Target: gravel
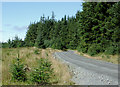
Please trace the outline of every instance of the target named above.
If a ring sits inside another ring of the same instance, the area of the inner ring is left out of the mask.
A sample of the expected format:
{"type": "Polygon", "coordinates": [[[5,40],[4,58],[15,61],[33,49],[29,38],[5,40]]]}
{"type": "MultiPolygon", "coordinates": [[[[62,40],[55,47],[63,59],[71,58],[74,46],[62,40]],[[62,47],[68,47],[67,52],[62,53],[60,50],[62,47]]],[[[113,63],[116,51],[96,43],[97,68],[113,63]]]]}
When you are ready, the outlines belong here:
{"type": "MultiPolygon", "coordinates": [[[[61,58],[62,57],[54,53],[53,56],[54,54],[54,58],[56,58],[67,64],[69,68],[70,72],[74,73],[73,74],[72,79],[71,77],[71,82],[72,80],[75,84],[76,85],[118,85],[118,79],[114,78],[113,78],[105,74],[103,74],[93,71],[86,69],[80,66],[77,66],[77,65],[67,61],[61,58]]],[[[70,51],[71,54],[74,52],[70,51]]]]}

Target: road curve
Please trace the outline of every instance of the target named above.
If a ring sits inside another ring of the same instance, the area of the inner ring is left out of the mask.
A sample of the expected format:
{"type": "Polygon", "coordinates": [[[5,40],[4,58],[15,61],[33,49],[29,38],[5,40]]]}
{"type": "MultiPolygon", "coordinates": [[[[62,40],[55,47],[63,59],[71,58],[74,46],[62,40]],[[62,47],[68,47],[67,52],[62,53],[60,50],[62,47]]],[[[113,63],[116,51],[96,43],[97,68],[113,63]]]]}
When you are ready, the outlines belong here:
{"type": "MultiPolygon", "coordinates": [[[[109,79],[114,82],[108,83],[114,85],[118,85],[118,65],[116,64],[111,63],[103,61],[92,59],[84,57],[74,53],[73,51],[66,51],[64,52],[58,52],[54,53],[54,56],[68,62],[84,69],[90,72],[92,72],[95,77],[94,79],[97,80],[97,76],[98,77],[101,75],[105,76],[104,77],[103,77],[104,79],[107,80],[109,79]],[[105,78],[106,77],[107,75],[107,78],[105,78]]],[[[95,83],[92,84],[92,83],[90,84],[95,85],[98,83],[93,84],[95,83]]],[[[85,84],[86,83],[82,84],[85,85],[85,84]]],[[[101,84],[105,85],[102,83],[101,83],[101,84]]],[[[99,84],[100,86],[100,81],[99,84]]],[[[90,78],[91,80],[91,77],[90,78]]]]}

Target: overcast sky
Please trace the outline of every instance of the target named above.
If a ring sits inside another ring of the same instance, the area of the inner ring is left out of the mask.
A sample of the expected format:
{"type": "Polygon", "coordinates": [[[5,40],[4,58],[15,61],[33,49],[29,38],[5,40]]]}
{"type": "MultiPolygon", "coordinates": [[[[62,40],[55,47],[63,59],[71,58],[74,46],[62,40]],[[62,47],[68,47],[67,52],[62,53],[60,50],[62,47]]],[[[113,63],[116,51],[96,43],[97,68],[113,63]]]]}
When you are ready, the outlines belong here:
{"type": "Polygon", "coordinates": [[[75,16],[75,15],[77,11],[81,11],[82,9],[82,2],[3,2],[2,5],[2,30],[0,30],[0,31],[2,34],[2,42],[6,42],[9,38],[12,39],[16,36],[15,35],[19,36],[20,38],[24,39],[27,31],[27,28],[30,23],[31,21],[31,23],[39,21],[41,16],[42,16],[44,13],[45,17],[50,16],[51,18],[52,12],[53,11],[54,11],[55,17],[58,21],[60,19],[66,15],[72,17],[70,16],[75,16]]]}

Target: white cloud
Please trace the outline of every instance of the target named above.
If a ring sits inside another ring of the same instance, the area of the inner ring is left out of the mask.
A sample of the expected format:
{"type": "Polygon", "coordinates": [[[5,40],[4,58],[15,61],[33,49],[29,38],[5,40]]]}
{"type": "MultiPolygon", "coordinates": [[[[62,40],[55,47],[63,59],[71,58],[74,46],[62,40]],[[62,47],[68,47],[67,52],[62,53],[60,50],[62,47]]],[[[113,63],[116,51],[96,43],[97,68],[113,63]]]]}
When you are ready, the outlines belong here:
{"type": "Polygon", "coordinates": [[[13,26],[13,29],[19,31],[23,31],[27,29],[27,26],[20,26],[22,27],[17,26],[13,26]]]}

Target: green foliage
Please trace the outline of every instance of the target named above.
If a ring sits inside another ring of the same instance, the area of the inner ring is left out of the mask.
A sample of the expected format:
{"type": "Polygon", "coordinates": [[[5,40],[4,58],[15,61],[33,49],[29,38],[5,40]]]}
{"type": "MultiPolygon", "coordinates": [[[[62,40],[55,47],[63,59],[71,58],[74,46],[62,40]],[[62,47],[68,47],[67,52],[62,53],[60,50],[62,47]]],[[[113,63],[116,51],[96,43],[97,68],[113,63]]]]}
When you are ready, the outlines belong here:
{"type": "Polygon", "coordinates": [[[78,29],[80,38],[79,39],[79,43],[78,48],[77,46],[78,51],[84,52],[88,51],[86,52],[91,55],[95,55],[101,52],[105,52],[109,54],[117,54],[117,47],[109,44],[113,43],[116,44],[120,42],[120,37],[119,39],[120,34],[120,30],[119,32],[120,27],[118,23],[119,21],[120,11],[118,9],[120,6],[120,2],[116,3],[112,2],[98,2],[100,3],[92,2],[86,2],[84,3],[83,4],[83,11],[81,12],[77,12],[76,16],[78,19],[79,24],[79,28],[78,29]]]}
{"type": "Polygon", "coordinates": [[[39,50],[37,49],[35,50],[34,51],[35,54],[39,54],[39,50]]]}
{"type": "Polygon", "coordinates": [[[101,52],[102,48],[99,44],[92,44],[89,48],[87,53],[91,55],[92,56],[93,56],[101,52]]]}
{"type": "Polygon", "coordinates": [[[46,48],[50,47],[50,43],[51,44],[49,40],[45,40],[44,42],[45,48],[46,48]]]}
{"type": "Polygon", "coordinates": [[[3,47],[10,47],[8,48],[15,47],[30,46],[35,46],[39,48],[46,48],[50,47],[56,49],[62,49],[60,50],[67,49],[76,49],[84,53],[88,53],[92,55],[93,55],[97,54],[101,52],[105,52],[109,54],[117,54],[116,50],[118,50],[118,48],[110,44],[113,42],[115,44],[119,43],[120,41],[120,24],[119,26],[120,20],[120,2],[84,2],[86,3],[82,3],[83,8],[82,11],[78,11],[75,16],[70,17],[65,15],[62,19],[57,21],[55,18],[54,12],[52,12],[51,20],[49,17],[47,18],[43,15],[40,20],[39,22],[35,23],[29,25],[27,33],[25,39],[25,41],[23,41],[17,38],[14,40],[8,40],[8,45],[7,43],[3,43],[3,47]],[[98,47],[94,50],[92,50],[92,48],[96,48],[94,47],[98,47]],[[98,44],[100,44],[100,47],[102,48],[99,48],[98,44]],[[94,44],[96,46],[93,46],[93,42],[94,44]],[[110,46],[112,47],[107,47],[110,46]]]}
{"type": "Polygon", "coordinates": [[[39,48],[45,48],[44,43],[44,37],[42,31],[38,31],[40,32],[38,35],[36,39],[35,46],[39,48]]]}
{"type": "Polygon", "coordinates": [[[65,48],[63,44],[65,44],[58,38],[54,39],[52,41],[52,46],[51,47],[55,49],[64,49],[65,48]]]}
{"type": "Polygon", "coordinates": [[[2,47],[5,48],[11,48],[24,47],[25,45],[24,41],[21,41],[23,40],[17,37],[19,36],[14,36],[16,37],[12,40],[9,39],[8,42],[2,43],[2,47]]]}
{"type": "Polygon", "coordinates": [[[2,48],[9,48],[9,44],[5,42],[3,43],[2,44],[2,48]]]}
{"type": "Polygon", "coordinates": [[[27,80],[26,73],[24,69],[24,64],[22,64],[22,62],[20,58],[19,57],[19,53],[18,56],[13,62],[11,66],[11,69],[10,69],[12,76],[12,80],[15,81],[26,81],[27,80]]]}
{"type": "Polygon", "coordinates": [[[42,58],[37,62],[39,63],[39,67],[36,68],[32,71],[31,76],[31,81],[37,84],[44,85],[49,84],[50,83],[50,79],[53,72],[53,69],[51,67],[51,63],[46,59],[42,58]]]}
{"type": "Polygon", "coordinates": [[[45,48],[51,47],[53,43],[53,41],[51,40],[45,40],[44,43],[45,48]]]}
{"type": "Polygon", "coordinates": [[[113,44],[109,44],[111,45],[107,47],[105,51],[106,54],[113,55],[118,54],[119,50],[119,48],[118,44],[117,44],[111,43],[113,44]]]}
{"type": "Polygon", "coordinates": [[[30,24],[28,28],[28,29],[25,39],[25,45],[29,47],[34,46],[36,38],[37,38],[37,27],[38,25],[34,23],[35,24],[30,24]]]}
{"type": "MultiPolygon", "coordinates": [[[[9,48],[13,48],[22,47],[24,46],[24,41],[21,41],[23,40],[17,37],[19,36],[15,36],[14,40],[10,41],[9,48]]],[[[9,42],[9,41],[8,40],[8,42],[9,42]]]]}
{"type": "Polygon", "coordinates": [[[80,52],[87,53],[88,47],[89,47],[88,44],[81,42],[77,48],[78,51],[80,52]]]}
{"type": "MultiPolygon", "coordinates": [[[[52,65],[50,61],[47,60],[49,59],[42,58],[38,60],[37,59],[38,65],[38,66],[34,68],[35,69],[31,71],[29,75],[31,76],[28,78],[27,77],[27,73],[25,69],[24,70],[25,67],[20,58],[19,57],[19,53],[18,56],[13,62],[11,66],[10,71],[12,76],[12,80],[15,81],[20,81],[20,82],[24,81],[24,82],[28,80],[28,82],[31,81],[33,83],[43,85],[51,84],[50,80],[53,74],[53,68],[51,68],[51,64],[52,65]]],[[[38,54],[38,50],[34,50],[36,51],[34,52],[38,54]]],[[[47,56],[49,55],[47,54],[46,54],[47,56]]]]}

